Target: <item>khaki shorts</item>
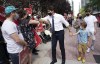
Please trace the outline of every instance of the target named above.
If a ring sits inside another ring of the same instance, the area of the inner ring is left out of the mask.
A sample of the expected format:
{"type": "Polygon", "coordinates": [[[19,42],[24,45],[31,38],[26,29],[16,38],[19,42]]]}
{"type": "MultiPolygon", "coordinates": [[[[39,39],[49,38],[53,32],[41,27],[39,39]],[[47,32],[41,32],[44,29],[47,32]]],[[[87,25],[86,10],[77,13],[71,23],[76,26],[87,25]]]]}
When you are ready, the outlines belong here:
{"type": "Polygon", "coordinates": [[[94,31],[89,32],[90,34],[90,36],[92,40],[96,40],[96,38],[94,34],[94,31]]]}
{"type": "Polygon", "coordinates": [[[86,53],[87,48],[87,44],[78,44],[78,51],[81,53],[86,53]]]}
{"type": "Polygon", "coordinates": [[[94,34],[94,30],[91,31],[90,29],[85,29],[88,31],[89,35],[92,40],[96,40],[96,38],[94,34]]]}

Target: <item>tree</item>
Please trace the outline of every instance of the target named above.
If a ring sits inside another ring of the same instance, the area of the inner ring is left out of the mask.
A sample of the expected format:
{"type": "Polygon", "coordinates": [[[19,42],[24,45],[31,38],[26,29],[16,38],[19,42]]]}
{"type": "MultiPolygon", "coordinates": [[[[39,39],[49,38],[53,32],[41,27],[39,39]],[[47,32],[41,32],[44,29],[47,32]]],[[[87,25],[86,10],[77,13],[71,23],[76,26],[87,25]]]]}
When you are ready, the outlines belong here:
{"type": "Polygon", "coordinates": [[[83,15],[84,16],[85,15],[85,11],[89,9],[93,11],[100,11],[100,0],[90,0],[90,2],[86,4],[87,5],[80,10],[80,11],[83,15]]]}
{"type": "Polygon", "coordinates": [[[95,9],[100,10],[100,0],[90,0],[90,3],[94,10],[95,9]]]}
{"type": "Polygon", "coordinates": [[[69,13],[67,12],[71,12],[71,7],[68,1],[64,0],[41,0],[40,3],[42,7],[42,11],[43,11],[47,12],[47,8],[52,5],[55,7],[55,11],[58,13],[63,14],[64,12],[69,13]]]}
{"type": "Polygon", "coordinates": [[[69,13],[67,12],[71,12],[71,7],[68,1],[64,0],[6,0],[6,3],[10,3],[10,4],[15,6],[19,8],[20,6],[22,8],[29,7],[29,4],[32,4],[33,8],[33,12],[34,10],[37,14],[40,10],[41,13],[46,14],[47,12],[47,8],[52,5],[54,6],[57,13],[63,14],[64,12],[69,13]]]}
{"type": "Polygon", "coordinates": [[[85,9],[89,9],[93,10],[100,11],[100,0],[90,0],[90,1],[85,7],[85,9]]]}

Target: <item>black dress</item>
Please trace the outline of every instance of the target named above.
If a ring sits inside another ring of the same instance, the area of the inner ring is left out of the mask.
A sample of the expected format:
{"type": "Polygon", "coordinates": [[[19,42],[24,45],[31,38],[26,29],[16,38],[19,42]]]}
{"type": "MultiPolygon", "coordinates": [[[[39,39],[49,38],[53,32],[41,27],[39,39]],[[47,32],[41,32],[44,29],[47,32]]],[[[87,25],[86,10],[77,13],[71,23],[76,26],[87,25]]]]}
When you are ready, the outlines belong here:
{"type": "Polygon", "coordinates": [[[33,49],[35,46],[36,45],[34,39],[34,34],[33,29],[34,29],[33,25],[29,24],[29,19],[25,19],[21,20],[19,24],[19,29],[20,27],[21,33],[22,33],[25,40],[27,42],[30,49],[33,49]]]}

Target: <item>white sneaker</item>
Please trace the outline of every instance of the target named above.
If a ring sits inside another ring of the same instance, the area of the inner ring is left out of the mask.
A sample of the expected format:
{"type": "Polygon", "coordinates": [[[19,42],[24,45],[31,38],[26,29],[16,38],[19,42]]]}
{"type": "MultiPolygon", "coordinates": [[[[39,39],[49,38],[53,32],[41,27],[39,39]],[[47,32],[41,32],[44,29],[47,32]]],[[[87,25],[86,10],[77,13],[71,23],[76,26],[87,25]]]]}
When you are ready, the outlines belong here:
{"type": "Polygon", "coordinates": [[[93,47],[92,45],[91,50],[94,51],[94,46],[93,47]]]}
{"type": "Polygon", "coordinates": [[[90,52],[90,48],[88,48],[87,50],[88,54],[90,52]]]}

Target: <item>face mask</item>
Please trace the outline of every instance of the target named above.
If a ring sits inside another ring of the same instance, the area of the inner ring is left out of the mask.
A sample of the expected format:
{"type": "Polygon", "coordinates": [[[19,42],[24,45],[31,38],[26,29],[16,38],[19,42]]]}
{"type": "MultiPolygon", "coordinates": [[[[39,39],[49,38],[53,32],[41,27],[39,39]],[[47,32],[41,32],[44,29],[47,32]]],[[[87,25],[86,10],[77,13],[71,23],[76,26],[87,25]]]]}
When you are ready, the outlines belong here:
{"type": "Polygon", "coordinates": [[[82,19],[82,16],[80,16],[79,19],[82,19]]]}
{"type": "Polygon", "coordinates": [[[53,15],[51,14],[53,13],[48,13],[49,16],[53,15]]]}
{"type": "Polygon", "coordinates": [[[15,18],[14,16],[14,20],[16,20],[20,17],[19,16],[16,12],[15,18]]]}

